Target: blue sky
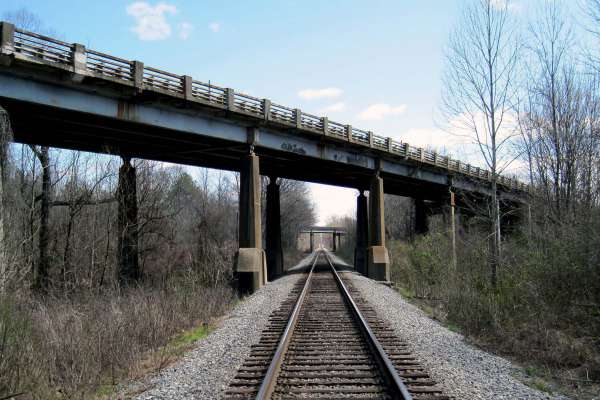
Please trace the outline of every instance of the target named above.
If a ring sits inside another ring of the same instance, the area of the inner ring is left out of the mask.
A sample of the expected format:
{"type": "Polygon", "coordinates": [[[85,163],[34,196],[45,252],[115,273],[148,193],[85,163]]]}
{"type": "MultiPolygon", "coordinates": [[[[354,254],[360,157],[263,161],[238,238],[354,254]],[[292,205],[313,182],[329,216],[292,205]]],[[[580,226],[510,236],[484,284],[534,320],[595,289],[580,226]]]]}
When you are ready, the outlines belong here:
{"type": "MultiPolygon", "coordinates": [[[[190,1],[123,1],[3,0],[0,4],[0,15],[25,7],[40,17],[45,25],[64,41],[81,43],[90,48],[125,58],[141,60],[147,65],[222,85],[310,112],[414,144],[460,152],[435,122],[440,93],[444,48],[450,31],[458,19],[464,0],[425,0],[231,1],[202,0],[190,1]]],[[[355,191],[312,185],[313,197],[319,204],[319,216],[323,223],[327,215],[353,212],[355,191]]],[[[522,17],[537,0],[514,1],[514,11],[522,17]]]]}

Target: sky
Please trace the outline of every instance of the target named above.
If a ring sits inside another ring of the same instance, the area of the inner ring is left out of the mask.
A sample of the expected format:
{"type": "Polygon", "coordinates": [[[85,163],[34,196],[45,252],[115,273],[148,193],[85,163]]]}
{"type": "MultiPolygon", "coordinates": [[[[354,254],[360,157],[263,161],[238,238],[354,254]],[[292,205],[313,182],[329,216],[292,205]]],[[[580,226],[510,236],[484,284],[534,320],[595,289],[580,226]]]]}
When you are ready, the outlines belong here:
{"type": "MultiPolygon", "coordinates": [[[[444,130],[439,115],[441,79],[444,63],[444,46],[466,0],[267,0],[245,1],[197,0],[131,1],[1,0],[0,16],[24,7],[39,16],[45,25],[64,41],[81,43],[92,49],[127,59],[143,61],[146,65],[220,85],[319,115],[415,145],[446,151],[461,158],[472,158],[460,144],[444,130]]],[[[324,223],[329,216],[354,213],[356,190],[309,184],[320,222],[324,223]]],[[[537,0],[521,0],[511,2],[511,12],[525,15],[537,0]]],[[[494,0],[499,6],[507,0],[494,0]]]]}

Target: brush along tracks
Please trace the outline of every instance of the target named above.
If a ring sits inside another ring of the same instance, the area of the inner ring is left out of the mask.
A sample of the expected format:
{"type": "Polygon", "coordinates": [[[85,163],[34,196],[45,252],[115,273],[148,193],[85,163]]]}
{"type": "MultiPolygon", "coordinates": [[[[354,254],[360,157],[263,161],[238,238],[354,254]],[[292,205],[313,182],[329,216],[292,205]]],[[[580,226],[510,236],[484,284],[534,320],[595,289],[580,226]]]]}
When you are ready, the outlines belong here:
{"type": "Polygon", "coordinates": [[[351,285],[343,280],[335,270],[326,251],[317,251],[307,280],[296,285],[291,294],[278,310],[272,314],[258,344],[252,347],[251,353],[238,372],[225,394],[225,399],[342,399],[346,398],[367,399],[392,399],[439,400],[448,399],[435,384],[424,369],[410,352],[406,343],[396,337],[391,329],[374,312],[351,285]]]}

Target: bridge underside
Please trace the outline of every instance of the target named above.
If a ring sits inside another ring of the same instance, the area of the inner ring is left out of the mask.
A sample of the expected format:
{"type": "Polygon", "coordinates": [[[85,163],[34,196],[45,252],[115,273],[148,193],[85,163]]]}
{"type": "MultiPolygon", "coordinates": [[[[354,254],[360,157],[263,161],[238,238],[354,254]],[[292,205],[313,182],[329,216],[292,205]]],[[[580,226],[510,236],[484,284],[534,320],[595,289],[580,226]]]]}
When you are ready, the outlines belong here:
{"type": "MultiPolygon", "coordinates": [[[[0,97],[0,105],[9,112],[15,141],[30,144],[44,145],[60,148],[118,155],[126,155],[131,157],[233,171],[241,171],[241,158],[248,153],[248,143],[221,139],[113,118],[0,97]]],[[[307,163],[307,156],[264,147],[257,143],[254,150],[260,158],[260,174],[264,175],[352,188],[368,188],[374,169],[312,157],[307,163]]],[[[386,180],[385,193],[403,196],[412,196],[416,193],[426,198],[436,199],[447,194],[448,186],[397,175],[382,173],[386,180]]]]}
{"type": "MultiPolygon", "coordinates": [[[[489,184],[459,174],[451,174],[449,170],[435,167],[328,134],[301,130],[265,117],[264,121],[232,111],[230,106],[211,106],[141,88],[53,69],[49,69],[44,65],[19,64],[19,60],[0,57],[0,106],[7,110],[11,121],[15,142],[118,155],[127,159],[132,157],[240,172],[240,250],[236,258],[237,271],[252,291],[263,284],[267,274],[281,274],[280,227],[268,231],[267,243],[272,243],[273,249],[262,250],[260,218],[260,175],[341,186],[358,189],[357,210],[357,249],[355,262],[357,270],[379,280],[389,280],[389,259],[385,245],[384,192],[429,201],[429,209],[449,206],[450,190],[463,191],[467,203],[480,201],[490,194],[489,184]],[[276,260],[273,268],[267,268],[265,260],[276,260]],[[368,204],[364,193],[369,190],[368,204]]],[[[506,190],[502,196],[511,207],[521,201],[520,197],[506,190]]],[[[279,202],[278,184],[269,185],[271,205],[279,202]]],[[[268,206],[269,221],[279,223],[278,208],[268,206]]]]}

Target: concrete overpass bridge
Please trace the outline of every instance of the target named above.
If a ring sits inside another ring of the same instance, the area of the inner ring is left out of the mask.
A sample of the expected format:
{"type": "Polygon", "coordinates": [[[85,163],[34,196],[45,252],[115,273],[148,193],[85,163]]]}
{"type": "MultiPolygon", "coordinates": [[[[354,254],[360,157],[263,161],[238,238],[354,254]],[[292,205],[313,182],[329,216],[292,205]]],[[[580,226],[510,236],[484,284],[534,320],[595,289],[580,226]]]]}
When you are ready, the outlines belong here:
{"type": "MultiPolygon", "coordinates": [[[[490,172],[442,155],[341,123],[222,87],[146,66],[141,62],[124,59],[19,29],[4,21],[0,26],[0,105],[9,113],[15,141],[68,149],[115,154],[124,158],[122,179],[131,181],[134,171],[128,160],[134,157],[240,172],[239,251],[235,262],[241,287],[249,291],[258,288],[269,278],[282,272],[280,252],[279,201],[277,177],[355,188],[359,190],[357,201],[357,269],[375,279],[386,280],[390,277],[385,239],[383,192],[454,207],[453,192],[459,191],[473,197],[490,195],[490,172]],[[272,184],[268,187],[267,255],[263,250],[261,242],[260,175],[270,176],[272,184]],[[369,190],[369,202],[364,194],[369,190]]],[[[512,178],[499,177],[499,195],[505,207],[513,207],[521,202],[526,186],[512,178]]],[[[125,226],[136,226],[135,221],[129,221],[125,226]]]]}

